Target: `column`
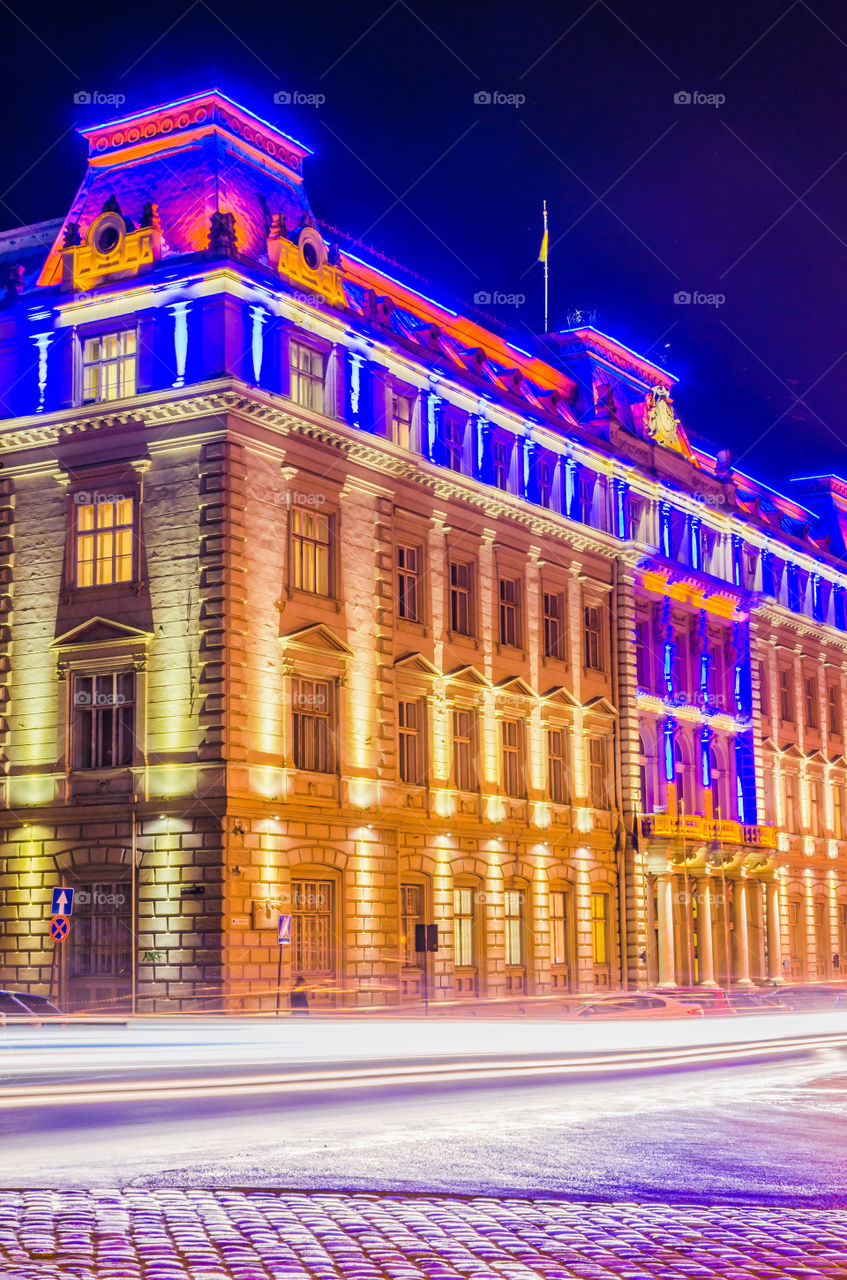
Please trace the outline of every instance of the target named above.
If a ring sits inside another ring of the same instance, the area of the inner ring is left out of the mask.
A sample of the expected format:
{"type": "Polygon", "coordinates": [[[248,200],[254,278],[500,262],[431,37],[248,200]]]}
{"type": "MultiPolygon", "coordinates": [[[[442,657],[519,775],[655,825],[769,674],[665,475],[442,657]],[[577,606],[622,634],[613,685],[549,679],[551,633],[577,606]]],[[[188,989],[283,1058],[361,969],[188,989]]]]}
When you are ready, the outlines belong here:
{"type": "Polygon", "coordinates": [[[749,971],[749,952],[747,914],[747,884],[745,880],[740,879],[734,882],[734,925],[734,939],[735,943],[733,959],[735,972],[732,976],[738,984],[748,986],[752,985],[749,971]]]}
{"type": "Polygon", "coordinates": [[[658,952],[659,986],[675,986],[674,923],[673,904],[675,877],[670,873],[665,872],[657,875],[658,933],[658,952]]]}
{"type": "Polygon", "coordinates": [[[712,906],[711,883],[709,876],[705,876],[697,878],[698,894],[698,951],[699,983],[708,986],[715,985],[712,927],[712,906]]]}
{"type": "Polygon", "coordinates": [[[768,978],[779,981],[783,981],[783,971],[781,941],[781,930],[779,892],[779,882],[775,879],[765,883],[768,939],[768,978]]]}

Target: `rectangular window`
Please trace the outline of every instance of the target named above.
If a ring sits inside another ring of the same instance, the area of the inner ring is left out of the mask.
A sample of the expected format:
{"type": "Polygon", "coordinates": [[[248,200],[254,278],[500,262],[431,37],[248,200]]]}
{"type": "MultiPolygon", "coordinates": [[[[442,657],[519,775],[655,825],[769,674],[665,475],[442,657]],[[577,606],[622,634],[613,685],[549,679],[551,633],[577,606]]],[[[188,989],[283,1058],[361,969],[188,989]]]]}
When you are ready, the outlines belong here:
{"type": "Polygon", "coordinates": [[[641,536],[641,527],[643,511],[643,502],[638,498],[629,495],[626,501],[626,535],[628,540],[639,540],[641,536]]]}
{"type": "Polygon", "coordinates": [[[116,400],[135,395],[136,391],[137,347],[135,330],[129,329],[86,339],[83,345],[83,404],[96,403],[116,400]]]}
{"type": "Polygon", "coordinates": [[[499,582],[499,628],[500,644],[516,647],[520,647],[521,641],[521,634],[519,604],[519,583],[517,579],[500,577],[499,582]]]}
{"type": "Polygon", "coordinates": [[[74,496],[74,582],[76,587],[83,588],[133,581],[134,575],[134,499],[129,496],[75,492],[74,496]]]}
{"type": "Polygon", "coordinates": [[[825,902],[814,902],[813,912],[816,959],[819,973],[824,972],[828,969],[831,954],[828,911],[825,902]]]}
{"type": "Polygon", "coordinates": [[[555,659],[565,660],[564,610],[564,599],[561,593],[543,592],[543,630],[544,656],[555,659]]]}
{"type": "Polygon", "coordinates": [[[585,663],[586,669],[600,671],[604,670],[602,635],[602,618],[600,606],[594,605],[587,605],[584,610],[585,663]]]}
{"type": "Polygon", "coordinates": [[[294,588],[326,596],[330,595],[331,579],[331,517],[295,506],[291,513],[291,583],[294,588]]]}
{"type": "Polygon", "coordinates": [[[551,801],[555,804],[564,805],[571,803],[569,771],[569,747],[567,730],[563,728],[550,728],[547,735],[548,755],[548,790],[551,801]]]}
{"type": "Polygon", "coordinates": [[[326,364],[326,358],[323,352],[298,341],[292,341],[290,345],[290,376],[291,398],[296,404],[319,413],[324,413],[326,364]]]}
{"type": "Polygon", "coordinates": [[[783,723],[794,724],[794,705],[793,682],[789,668],[781,667],[778,674],[779,684],[779,700],[780,718],[783,723]]]}
{"type": "Polygon", "coordinates": [[[770,689],[767,670],[764,662],[759,662],[759,678],[760,700],[761,712],[763,716],[770,717],[771,713],[770,696],[770,689]]]}
{"type": "Polygon", "coordinates": [[[424,886],[419,884],[401,884],[401,943],[403,968],[421,967],[424,959],[423,953],[418,953],[415,948],[416,926],[425,923],[424,906],[424,886]]]}
{"type": "Polygon", "coordinates": [[[824,806],[823,783],[817,779],[810,779],[809,784],[810,808],[810,825],[812,834],[821,837],[824,833],[824,806]]]}
{"type": "Polygon", "coordinates": [[[134,675],[131,671],[98,675],[74,675],[72,683],[72,768],[77,769],[106,769],[130,766],[134,758],[135,710],[134,675]]]}
{"type": "Polygon", "coordinates": [[[795,834],[799,833],[800,827],[799,821],[798,790],[798,777],[789,772],[784,779],[785,819],[785,826],[788,831],[795,834]]]}
{"type": "Polygon", "coordinates": [[[469,887],[455,887],[453,894],[454,936],[454,966],[458,968],[474,967],[476,957],[475,934],[475,897],[473,889],[469,887]]]}
{"type": "Polygon", "coordinates": [[[537,492],[539,505],[549,509],[552,504],[553,476],[553,467],[550,462],[542,460],[537,463],[537,492]]]}
{"type": "Polygon", "coordinates": [[[803,933],[801,919],[800,903],[793,899],[788,905],[789,937],[789,956],[794,961],[802,961],[802,945],[803,933]]]}
{"type": "Polygon", "coordinates": [[[493,471],[494,483],[497,488],[504,490],[508,489],[509,467],[509,459],[510,449],[504,441],[495,440],[493,446],[493,471]]]}
{"type": "Polygon", "coordinates": [[[315,772],[332,772],[334,767],[331,686],[328,681],[305,679],[293,679],[292,685],[293,729],[293,756],[295,768],[315,772]]]}
{"type": "Polygon", "coordinates": [[[845,819],[844,788],[842,783],[838,782],[834,782],[832,787],[833,807],[833,820],[834,833],[835,838],[841,840],[845,839],[845,819]]]}
{"type": "Polygon", "coordinates": [[[522,749],[522,726],[520,721],[515,719],[505,719],[500,721],[501,729],[502,780],[504,794],[513,797],[520,797],[524,795],[522,749]]]}
{"type": "Polygon", "coordinates": [[[466,562],[450,561],[450,625],[452,633],[468,636],[473,635],[473,618],[472,565],[466,562]]]}
{"type": "Polygon", "coordinates": [[[447,416],[444,420],[445,461],[448,468],[459,473],[464,472],[465,430],[465,424],[452,416],[447,416]]]}
{"type": "Polygon", "coordinates": [[[551,949],[551,964],[555,966],[562,966],[568,964],[569,958],[568,933],[569,925],[568,896],[566,891],[554,890],[550,892],[550,927],[551,949]]]}
{"type": "Polygon", "coordinates": [[[652,691],[654,680],[652,665],[652,655],[651,632],[650,623],[642,618],[635,623],[636,676],[638,687],[646,691],[652,691]]]}
{"type": "Polygon", "coordinates": [[[70,977],[126,977],[132,969],[132,923],[129,887],[125,879],[111,882],[85,883],[85,894],[79,894],[74,905],[73,926],[73,943],[68,957],[70,977]],[[100,904],[110,904],[105,911],[100,904]]]}
{"type": "Polygon", "coordinates": [[[394,391],[392,395],[392,439],[394,443],[406,449],[414,448],[413,433],[413,418],[415,399],[411,393],[394,391]]]}
{"type": "Polygon", "coordinates": [[[291,958],[292,970],[295,975],[331,976],[335,971],[334,886],[332,881],[293,880],[291,885],[292,907],[291,936],[291,958]]]}
{"type": "Polygon", "coordinates": [[[523,966],[525,962],[525,947],[524,943],[525,935],[523,913],[524,892],[518,890],[506,890],[504,896],[505,952],[505,962],[507,966],[523,966]]]}
{"type": "Polygon", "coordinates": [[[591,898],[592,951],[593,964],[598,965],[606,965],[609,961],[609,895],[605,893],[592,893],[591,898]]]}
{"type": "Polygon", "coordinates": [[[400,779],[410,785],[423,785],[424,780],[423,721],[423,703],[418,700],[409,700],[401,699],[398,704],[399,764],[400,779]]]}
{"type": "Polygon", "coordinates": [[[416,622],[422,622],[420,594],[420,548],[398,544],[397,551],[397,604],[398,616],[403,619],[416,622]]]}
{"type": "Polygon", "coordinates": [[[818,684],[815,676],[805,676],[804,681],[804,706],[806,726],[812,728],[818,728],[818,684]]]}
{"type": "Polygon", "coordinates": [[[827,711],[828,731],[831,736],[842,738],[841,698],[839,685],[829,684],[827,690],[827,711]]]}
{"type": "Polygon", "coordinates": [[[596,477],[589,473],[584,473],[579,476],[577,490],[578,518],[581,522],[591,524],[594,493],[596,477]]]}
{"type": "Polygon", "coordinates": [[[608,758],[608,747],[606,738],[589,738],[589,798],[591,806],[596,809],[608,809],[610,805],[610,796],[608,758]]]}
{"type": "Polygon", "coordinates": [[[456,789],[463,791],[475,790],[476,784],[476,728],[474,711],[454,708],[452,715],[452,744],[453,784],[456,789]]]}

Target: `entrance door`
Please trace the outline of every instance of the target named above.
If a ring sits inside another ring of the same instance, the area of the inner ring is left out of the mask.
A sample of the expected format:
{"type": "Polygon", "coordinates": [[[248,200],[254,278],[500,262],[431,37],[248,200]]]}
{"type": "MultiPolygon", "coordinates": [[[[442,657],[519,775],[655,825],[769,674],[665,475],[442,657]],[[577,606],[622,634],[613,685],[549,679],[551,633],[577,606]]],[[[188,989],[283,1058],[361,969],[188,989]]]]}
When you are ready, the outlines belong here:
{"type": "Polygon", "coordinates": [[[67,1010],[89,1009],[104,1013],[124,1011],[130,998],[132,953],[130,881],[99,880],[76,886],[69,938],[65,943],[65,978],[63,1000],[67,1010]]]}
{"type": "Polygon", "coordinates": [[[303,978],[308,989],[310,1004],[336,1004],[338,994],[338,980],[335,921],[335,886],[333,880],[295,879],[292,883],[292,915],[291,948],[292,979],[303,978]]]}

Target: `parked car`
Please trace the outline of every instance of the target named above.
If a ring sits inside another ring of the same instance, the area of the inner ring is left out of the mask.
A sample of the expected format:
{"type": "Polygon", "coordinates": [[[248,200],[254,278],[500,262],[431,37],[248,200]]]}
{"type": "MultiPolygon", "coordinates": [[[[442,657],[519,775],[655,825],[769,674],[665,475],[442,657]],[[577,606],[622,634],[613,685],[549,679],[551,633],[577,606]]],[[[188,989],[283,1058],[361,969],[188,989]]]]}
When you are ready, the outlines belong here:
{"type": "Polygon", "coordinates": [[[9,1019],[33,1022],[49,1018],[63,1018],[63,1014],[55,1004],[45,997],[22,992],[0,991],[0,1023],[4,1023],[9,1019]]]}
{"type": "Polygon", "coordinates": [[[672,988],[666,992],[653,991],[648,994],[667,995],[678,1002],[688,1005],[697,1005],[705,1015],[721,1015],[732,1016],[736,1012],[731,1003],[727,991],[721,988],[711,988],[694,986],[672,988]]]}
{"type": "Polygon", "coordinates": [[[687,1005],[669,997],[650,993],[622,993],[594,999],[571,1015],[585,1019],[630,1019],[702,1016],[702,1009],[693,1005],[687,1005]]]}
{"type": "Polygon", "coordinates": [[[788,1007],[781,1000],[778,992],[769,993],[761,992],[741,992],[729,994],[728,998],[731,1005],[738,1014],[757,1013],[767,1013],[772,1012],[776,1009],[784,1009],[788,1007]]]}
{"type": "Polygon", "coordinates": [[[778,988],[764,997],[769,1004],[797,1011],[835,1007],[845,994],[845,988],[841,986],[832,986],[824,984],[797,984],[778,988]]]}

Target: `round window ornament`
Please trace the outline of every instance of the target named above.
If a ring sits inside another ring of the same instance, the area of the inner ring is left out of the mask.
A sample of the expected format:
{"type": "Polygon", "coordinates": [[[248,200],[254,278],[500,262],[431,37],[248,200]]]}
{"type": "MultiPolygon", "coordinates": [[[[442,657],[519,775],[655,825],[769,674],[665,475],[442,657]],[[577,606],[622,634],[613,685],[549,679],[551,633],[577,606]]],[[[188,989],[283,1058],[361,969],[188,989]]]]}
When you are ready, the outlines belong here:
{"type": "Polygon", "coordinates": [[[298,241],[298,246],[304,263],[309,270],[316,271],[326,264],[327,256],[327,250],[323,240],[318,231],[311,227],[306,227],[301,231],[298,241]]]}
{"type": "Polygon", "coordinates": [[[119,249],[122,244],[126,230],[124,220],[120,214],[110,211],[98,218],[92,226],[89,238],[89,242],[97,254],[104,257],[109,256],[119,249]]]}

